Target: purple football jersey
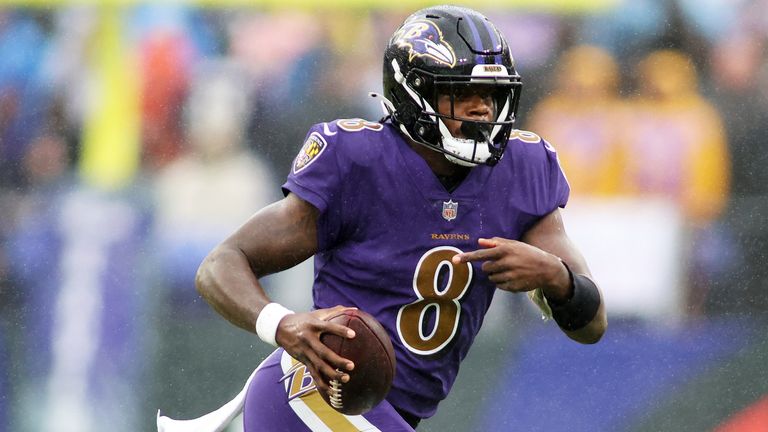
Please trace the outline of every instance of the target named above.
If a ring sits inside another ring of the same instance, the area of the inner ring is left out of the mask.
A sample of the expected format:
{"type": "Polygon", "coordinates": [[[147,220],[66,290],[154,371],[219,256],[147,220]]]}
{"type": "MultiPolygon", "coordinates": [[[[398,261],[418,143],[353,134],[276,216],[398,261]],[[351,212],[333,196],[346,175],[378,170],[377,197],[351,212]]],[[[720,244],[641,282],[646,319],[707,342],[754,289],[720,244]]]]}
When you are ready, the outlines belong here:
{"type": "Polygon", "coordinates": [[[516,240],[543,216],[566,204],[570,190],[552,147],[533,133],[515,130],[503,158],[495,167],[476,166],[452,193],[445,189],[423,159],[408,144],[394,125],[349,119],[319,124],[312,127],[283,188],[297,195],[319,209],[318,232],[319,250],[315,257],[314,307],[325,308],[341,305],[355,306],[374,315],[390,333],[397,359],[397,372],[388,400],[393,406],[422,418],[432,417],[439,402],[446,397],[457,375],[460,363],[467,353],[482,323],[496,289],[480,268],[481,263],[452,264],[450,260],[456,253],[478,249],[478,238],[502,237],[516,240]]]}

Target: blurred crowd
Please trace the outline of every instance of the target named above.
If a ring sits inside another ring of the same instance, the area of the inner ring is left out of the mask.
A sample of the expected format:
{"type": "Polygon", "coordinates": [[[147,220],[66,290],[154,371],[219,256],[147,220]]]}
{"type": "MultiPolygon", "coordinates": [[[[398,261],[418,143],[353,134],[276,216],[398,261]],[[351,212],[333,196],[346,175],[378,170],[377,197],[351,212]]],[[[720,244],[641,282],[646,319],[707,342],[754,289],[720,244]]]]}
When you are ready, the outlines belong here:
{"type": "MultiPolygon", "coordinates": [[[[206,253],[257,209],[281,197],[280,186],[309,126],[317,122],[348,117],[381,118],[381,109],[367,92],[381,92],[381,57],[388,37],[409,10],[365,11],[315,11],[143,6],[110,8],[64,7],[49,9],[0,9],[0,430],[44,431],[137,430],[149,430],[155,410],[179,393],[207,393],[209,388],[168,388],[192,377],[181,365],[211,371],[210,382],[228,379],[239,384],[259,358],[246,359],[250,339],[224,338],[209,328],[222,321],[196,294],[193,284],[196,267],[206,253]]],[[[768,312],[768,270],[763,266],[768,245],[768,158],[764,142],[768,129],[768,0],[626,0],[607,10],[583,15],[486,9],[507,36],[525,85],[517,127],[538,132],[556,147],[573,189],[572,202],[597,198],[664,199],[678,209],[687,241],[683,284],[685,316],[703,317],[734,313],[761,314],[768,312]]],[[[311,267],[295,277],[271,282],[276,286],[311,283],[311,267]]],[[[197,415],[214,406],[207,402],[181,413],[183,417],[197,415]]],[[[282,291],[307,290],[293,285],[282,291]]]]}

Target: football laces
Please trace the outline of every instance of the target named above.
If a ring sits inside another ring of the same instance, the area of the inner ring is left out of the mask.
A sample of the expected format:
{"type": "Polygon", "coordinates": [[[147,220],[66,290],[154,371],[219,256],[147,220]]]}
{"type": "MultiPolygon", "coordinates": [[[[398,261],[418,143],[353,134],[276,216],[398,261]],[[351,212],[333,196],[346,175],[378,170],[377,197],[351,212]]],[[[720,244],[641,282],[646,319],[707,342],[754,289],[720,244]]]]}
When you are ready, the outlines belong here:
{"type": "Polygon", "coordinates": [[[343,409],[342,392],[342,383],[336,379],[330,380],[330,391],[329,398],[331,406],[336,409],[343,409]]]}

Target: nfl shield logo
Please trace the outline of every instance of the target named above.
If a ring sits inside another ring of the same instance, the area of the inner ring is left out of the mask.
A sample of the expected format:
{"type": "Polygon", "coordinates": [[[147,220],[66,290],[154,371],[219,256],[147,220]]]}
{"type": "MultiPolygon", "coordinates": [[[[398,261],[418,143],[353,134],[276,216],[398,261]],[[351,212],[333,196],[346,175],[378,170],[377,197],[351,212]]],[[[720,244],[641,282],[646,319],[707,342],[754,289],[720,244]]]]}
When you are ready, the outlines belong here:
{"type": "Polygon", "coordinates": [[[456,218],[457,216],[458,203],[449,200],[448,202],[443,202],[442,215],[445,220],[450,221],[456,218]]]}

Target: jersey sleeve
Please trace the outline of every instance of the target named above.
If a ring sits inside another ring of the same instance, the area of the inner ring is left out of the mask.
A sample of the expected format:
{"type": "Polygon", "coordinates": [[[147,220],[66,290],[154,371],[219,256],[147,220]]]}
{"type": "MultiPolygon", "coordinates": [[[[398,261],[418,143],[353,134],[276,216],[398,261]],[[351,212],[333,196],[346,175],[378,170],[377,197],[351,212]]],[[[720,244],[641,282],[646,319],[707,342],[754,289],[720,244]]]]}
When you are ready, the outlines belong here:
{"type": "Polygon", "coordinates": [[[321,123],[313,126],[309,131],[302,146],[292,164],[287,180],[282,186],[283,194],[293,193],[302,199],[308,202],[319,210],[318,227],[318,244],[319,250],[326,250],[334,244],[340,232],[342,207],[339,201],[342,194],[344,174],[342,171],[336,133],[330,128],[328,123],[321,123]]]}
{"type": "Polygon", "coordinates": [[[549,168],[549,187],[550,193],[548,194],[551,198],[550,208],[553,210],[559,207],[565,207],[568,201],[570,193],[570,186],[560,164],[555,148],[548,142],[542,139],[543,144],[546,150],[547,160],[549,168]]]}
{"type": "MultiPolygon", "coordinates": [[[[560,165],[555,148],[548,142],[542,139],[542,143],[546,151],[547,160],[549,175],[549,193],[546,195],[550,198],[547,207],[550,212],[559,207],[565,207],[568,201],[570,193],[570,186],[563,170],[560,165]]],[[[547,301],[541,288],[526,292],[529,298],[539,309],[544,320],[552,319],[552,311],[547,301]]]]}

